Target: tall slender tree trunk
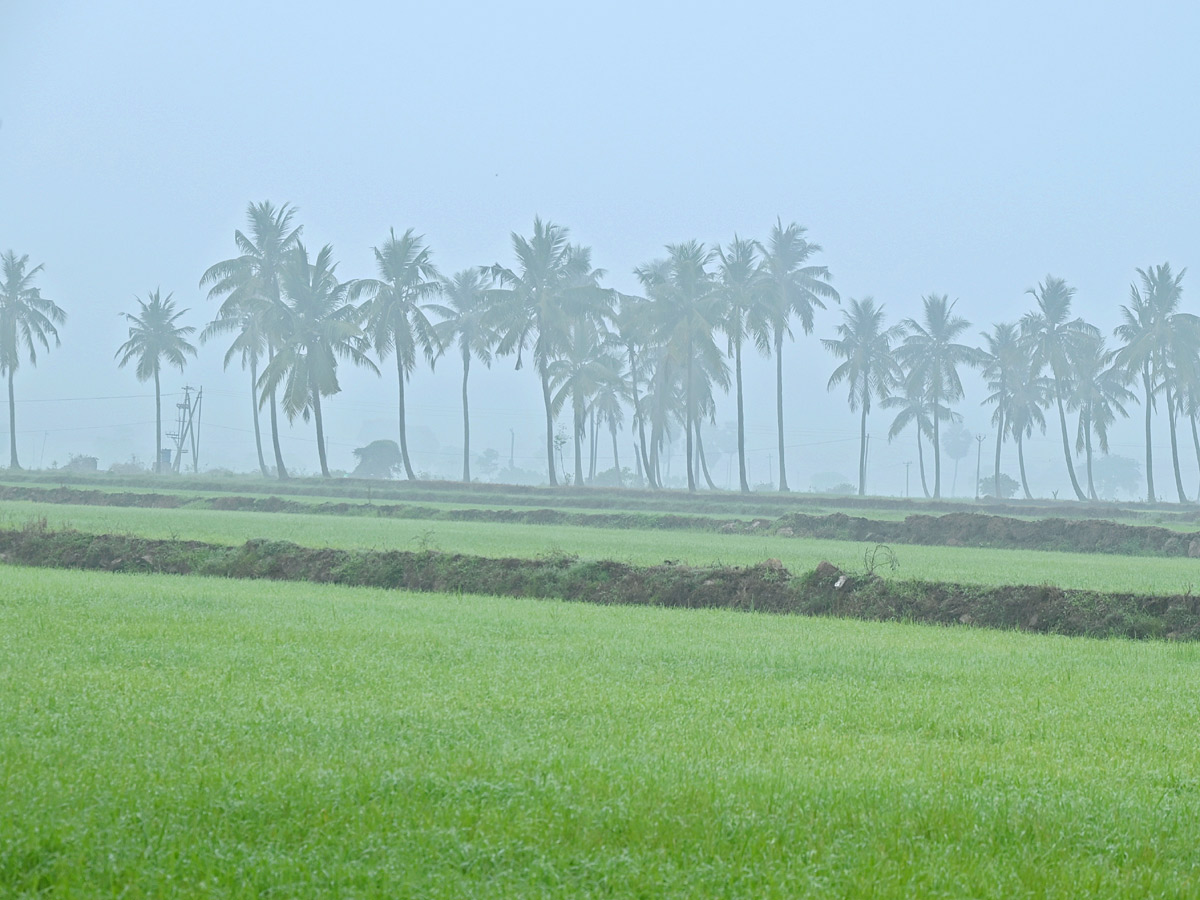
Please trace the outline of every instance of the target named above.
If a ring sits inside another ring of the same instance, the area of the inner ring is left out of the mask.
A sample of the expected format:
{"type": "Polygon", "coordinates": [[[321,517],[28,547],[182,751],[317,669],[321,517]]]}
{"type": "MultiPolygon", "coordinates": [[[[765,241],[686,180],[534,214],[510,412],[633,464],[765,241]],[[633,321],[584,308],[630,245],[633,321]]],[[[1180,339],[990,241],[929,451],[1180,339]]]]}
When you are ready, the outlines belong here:
{"type": "Polygon", "coordinates": [[[265,478],[270,475],[264,458],[262,446],[258,397],[257,388],[257,365],[255,359],[251,359],[250,365],[252,396],[252,412],[256,451],[261,474],[265,478]]]}
{"type": "Polygon", "coordinates": [[[923,494],[926,499],[930,498],[930,492],[928,488],[923,452],[923,443],[921,439],[921,428],[918,421],[917,432],[917,441],[919,470],[923,494]]]}
{"type": "Polygon", "coordinates": [[[860,422],[860,440],[859,463],[859,473],[858,496],[865,496],[866,455],[866,435],[867,405],[863,401],[860,422]]]}
{"type": "Polygon", "coordinates": [[[398,415],[399,437],[402,461],[407,479],[411,481],[415,480],[415,475],[411,463],[407,444],[406,425],[405,380],[403,361],[397,347],[396,358],[396,364],[398,384],[398,415]]]}
{"type": "Polygon", "coordinates": [[[712,479],[708,469],[700,431],[701,421],[698,417],[696,423],[696,442],[699,467],[705,479],[707,485],[709,489],[714,491],[718,490],[712,479]]]}
{"type": "Polygon", "coordinates": [[[1055,382],[1055,396],[1060,422],[1060,426],[1064,455],[1071,484],[1078,500],[1083,501],[1088,500],[1078,481],[1073,464],[1066,422],[1065,410],[1061,395],[1060,383],[1056,377],[1055,382]]]}
{"type": "Polygon", "coordinates": [[[1099,500],[1094,487],[1093,472],[1093,451],[1091,437],[1091,419],[1090,415],[1085,415],[1081,413],[1081,420],[1084,429],[1085,451],[1087,485],[1089,497],[1093,501],[1099,500]]]}
{"type": "Polygon", "coordinates": [[[685,400],[686,410],[685,417],[687,474],[688,490],[693,493],[696,489],[696,475],[693,465],[693,429],[695,418],[695,413],[693,397],[693,365],[692,342],[689,332],[689,338],[687,347],[686,386],[685,400]]]}
{"type": "Polygon", "coordinates": [[[782,357],[783,335],[782,329],[777,329],[775,337],[777,404],[777,418],[779,469],[779,492],[788,492],[789,488],[787,483],[785,462],[783,388],[783,376],[782,357]]]}
{"type": "Polygon", "coordinates": [[[18,461],[17,442],[15,425],[14,370],[10,368],[7,374],[8,403],[9,411],[10,449],[10,469],[17,470],[21,468],[18,461]]]}
{"type": "MultiPolygon", "coordinates": [[[[1200,433],[1197,426],[1197,410],[1194,408],[1189,411],[1189,418],[1198,467],[1200,467],[1200,433]]],[[[1198,490],[1197,502],[1200,502],[1200,490],[1198,490]]]]}
{"type": "Polygon", "coordinates": [[[739,478],[740,492],[749,493],[749,486],[746,468],[745,449],[745,434],[743,388],[742,355],[742,343],[739,339],[735,344],[736,399],[737,407],[737,429],[739,478]]]}
{"type": "Polygon", "coordinates": [[[1004,413],[1002,405],[999,410],[995,458],[993,488],[993,495],[996,500],[1000,500],[1000,484],[999,479],[1000,475],[1002,440],[1005,428],[1004,413]]]}
{"type": "Polygon", "coordinates": [[[586,411],[583,405],[581,397],[575,396],[573,400],[574,450],[574,486],[583,486],[584,480],[582,445],[587,436],[587,420],[586,411]]]}
{"type": "Polygon", "coordinates": [[[933,499],[940,499],[940,476],[941,472],[940,461],[941,450],[940,445],[940,420],[939,398],[935,393],[933,400],[933,443],[935,476],[934,481],[933,499]]]}
{"type": "Polygon", "coordinates": [[[161,474],[161,404],[160,375],[156,364],[154,373],[156,405],[156,447],[153,471],[157,474],[161,474]]]}
{"type": "Polygon", "coordinates": [[[597,467],[598,447],[597,413],[595,405],[593,404],[590,410],[589,421],[589,428],[590,432],[589,445],[590,454],[588,479],[589,483],[595,480],[597,467]]]}
{"type": "Polygon", "coordinates": [[[550,486],[557,486],[558,482],[556,477],[554,461],[554,418],[551,391],[548,377],[543,367],[539,363],[538,370],[542,389],[546,422],[546,440],[548,475],[550,486]]]}
{"type": "Polygon", "coordinates": [[[1020,475],[1023,492],[1026,500],[1031,500],[1033,499],[1027,483],[1026,471],[1023,453],[1023,436],[1018,432],[1017,439],[1017,443],[1020,475]]]}
{"type": "Polygon", "coordinates": [[[326,478],[330,477],[327,461],[321,404],[319,391],[313,391],[313,407],[319,458],[322,476],[326,478]]]}
{"type": "Polygon", "coordinates": [[[1177,489],[1178,498],[1180,503],[1186,503],[1187,499],[1183,489],[1179,459],[1177,435],[1177,399],[1171,392],[1169,382],[1165,387],[1165,395],[1169,424],[1169,431],[1172,456],[1173,472],[1177,489]]]}
{"type": "Polygon", "coordinates": [[[1150,370],[1148,362],[1143,365],[1142,373],[1145,396],[1145,409],[1144,418],[1146,458],[1147,503],[1154,503],[1156,499],[1154,484],[1151,428],[1153,395],[1150,370]]]}
{"type": "Polygon", "coordinates": [[[623,487],[623,480],[619,460],[618,451],[617,430],[615,422],[609,422],[612,440],[614,457],[614,470],[616,474],[616,478],[618,487],[623,487]]]}
{"type": "Polygon", "coordinates": [[[471,478],[469,466],[470,444],[468,391],[468,383],[470,356],[469,349],[464,346],[462,354],[463,358],[463,372],[462,395],[464,441],[463,472],[463,483],[470,483],[471,478]]]}
{"type": "Polygon", "coordinates": [[[638,441],[635,455],[639,466],[639,473],[645,473],[646,480],[651,488],[658,487],[650,474],[649,455],[647,449],[644,419],[638,385],[638,371],[636,353],[630,344],[628,351],[630,362],[630,373],[635,420],[637,429],[638,441]]]}
{"type": "MultiPolygon", "coordinates": [[[[276,474],[279,481],[287,480],[289,476],[282,457],[279,435],[276,394],[273,387],[269,395],[269,417],[276,468],[276,474]]],[[[272,343],[268,343],[269,365],[274,356],[274,348],[272,343]]]]}

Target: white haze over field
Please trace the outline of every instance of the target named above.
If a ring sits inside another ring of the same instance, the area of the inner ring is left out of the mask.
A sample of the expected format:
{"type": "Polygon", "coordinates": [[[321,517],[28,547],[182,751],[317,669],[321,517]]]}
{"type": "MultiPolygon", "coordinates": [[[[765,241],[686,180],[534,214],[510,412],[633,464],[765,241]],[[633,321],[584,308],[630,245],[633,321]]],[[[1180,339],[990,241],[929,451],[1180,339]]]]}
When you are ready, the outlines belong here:
{"type": "MultiPolygon", "coordinates": [[[[662,255],[664,243],[765,236],[777,217],[806,225],[843,298],[874,296],[892,321],[919,314],[922,294],[948,293],[972,324],[968,339],[1031,308],[1025,292],[1051,272],[1078,288],[1075,310],[1110,335],[1138,266],[1189,266],[1183,308],[1200,313],[1200,118],[1197,114],[1199,7],[1193,3],[691,3],[289,3],[6,0],[0,7],[0,245],[46,266],[37,284],[69,314],[60,347],[17,373],[18,432],[23,465],[44,467],[82,453],[110,462],[153,456],[153,390],[112,359],[127,330],[120,315],[156,287],[173,294],[198,329],[216,312],[196,283],[209,264],[236,255],[232,239],[250,200],[295,204],[310,249],[333,243],[342,279],[374,275],[372,246],[411,226],[425,235],[444,274],[478,264],[511,263],[510,232],[529,234],[535,214],[568,227],[619,290],[637,291],[632,268],[662,255]]],[[[789,483],[802,491],[824,472],[855,481],[858,431],[843,390],[825,392],[835,361],[818,344],[842,319],[832,306],[785,356],[789,483]]],[[[518,466],[544,473],[541,397],[535,374],[505,359],[472,368],[472,448],[508,458],[512,433],[518,466]]],[[[185,372],[164,378],[167,420],[183,383],[204,386],[202,466],[255,470],[246,375],[220,368],[225,344],[213,342],[185,372]]],[[[415,467],[454,478],[461,470],[460,363],[451,355],[415,374],[407,397],[415,467]]],[[[352,449],[396,434],[394,368],[380,378],[344,366],[341,394],[325,402],[331,467],[353,469],[352,449]]],[[[747,382],[750,481],[770,482],[775,443],[773,362],[749,355],[747,382]]],[[[913,432],[887,445],[888,410],[871,416],[870,493],[903,493],[906,461],[916,459],[913,432]]],[[[1037,495],[1071,495],[1056,429],[1027,444],[1030,485],[1037,495]]],[[[972,433],[984,434],[985,474],[993,435],[980,381],[971,375],[959,409],[972,433]]],[[[298,472],[318,470],[312,426],[297,421],[284,442],[285,462],[298,472]]],[[[1113,453],[1143,460],[1139,406],[1113,431],[1113,453]]],[[[706,432],[713,475],[720,485],[737,474],[711,425],[706,432]]],[[[1165,422],[1154,446],[1160,494],[1173,497],[1165,422]]],[[[974,494],[975,447],[957,476],[957,494],[974,494]]],[[[1183,435],[1186,487],[1198,483],[1189,438],[1183,435]]],[[[0,462],[7,462],[7,408],[0,427],[0,462]]],[[[717,422],[734,422],[733,401],[722,399],[717,422]]],[[[1017,477],[1015,448],[1007,445],[1003,471],[1017,477]]],[[[624,435],[621,460],[632,466],[632,438],[624,435]]]]}

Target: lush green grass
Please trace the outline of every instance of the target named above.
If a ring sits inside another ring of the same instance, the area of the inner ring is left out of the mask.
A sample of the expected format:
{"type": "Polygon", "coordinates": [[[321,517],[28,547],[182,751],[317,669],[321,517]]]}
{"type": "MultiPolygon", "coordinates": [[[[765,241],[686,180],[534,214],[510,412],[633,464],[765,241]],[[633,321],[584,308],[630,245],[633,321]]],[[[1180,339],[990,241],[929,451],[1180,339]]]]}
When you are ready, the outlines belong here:
{"type": "MultiPolygon", "coordinates": [[[[812,570],[823,559],[854,572],[864,570],[864,554],[876,546],[856,542],[694,532],[391,519],[271,513],[229,512],[190,509],[168,510],[0,502],[0,526],[17,527],[43,516],[51,527],[68,526],[91,532],[129,533],[152,538],[178,538],[233,545],[255,538],[286,540],[305,546],[347,549],[436,549],[496,557],[529,557],[572,553],[587,559],[610,559],[642,565],[657,564],[669,559],[697,565],[723,564],[742,565],[777,557],[793,572],[812,570]]],[[[990,549],[894,545],[899,568],[893,571],[880,563],[878,572],[886,577],[913,578],[969,584],[1051,584],[1065,588],[1153,594],[1193,593],[1200,582],[1200,561],[1184,558],[1150,558],[990,549]]]]}
{"type": "Polygon", "coordinates": [[[0,576],[0,895],[112,896],[645,897],[1188,897],[1200,895],[1200,743],[1200,646],[1087,641],[957,629],[395,593],[323,587],[3,568],[0,576]]]}

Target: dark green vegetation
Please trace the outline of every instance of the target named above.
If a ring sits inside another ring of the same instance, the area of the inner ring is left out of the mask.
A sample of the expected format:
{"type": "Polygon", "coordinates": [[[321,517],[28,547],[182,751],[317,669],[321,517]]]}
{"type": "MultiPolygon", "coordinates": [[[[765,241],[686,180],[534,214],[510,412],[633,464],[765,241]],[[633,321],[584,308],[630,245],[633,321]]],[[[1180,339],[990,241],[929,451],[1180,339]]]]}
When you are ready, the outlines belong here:
{"type": "Polygon", "coordinates": [[[446,595],[415,595],[316,585],[4,568],[0,599],[0,894],[106,896],[612,897],[1196,897],[1200,696],[1197,645],[1085,640],[974,630],[446,595]]]}

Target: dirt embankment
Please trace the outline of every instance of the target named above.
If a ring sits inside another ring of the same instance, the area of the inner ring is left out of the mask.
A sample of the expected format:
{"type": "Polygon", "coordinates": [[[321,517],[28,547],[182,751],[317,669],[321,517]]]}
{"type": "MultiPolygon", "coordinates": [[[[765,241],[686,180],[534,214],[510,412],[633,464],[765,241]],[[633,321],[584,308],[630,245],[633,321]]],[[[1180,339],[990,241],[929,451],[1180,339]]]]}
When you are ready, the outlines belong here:
{"type": "Polygon", "coordinates": [[[429,551],[347,551],[303,548],[289,543],[254,540],[235,548],[186,541],[148,540],[130,536],[30,528],[0,531],[0,562],[50,567],[302,581],[412,590],[548,598],[608,604],[630,604],[693,608],[724,608],[768,612],[966,625],[1101,637],[1200,639],[1200,599],[1191,595],[1158,597],[1065,590],[1047,586],[988,587],[915,581],[888,581],[875,576],[843,572],[825,562],[812,572],[793,575],[776,560],[745,567],[634,566],[612,561],[581,561],[572,557],[529,559],[497,559],[429,551]]]}

